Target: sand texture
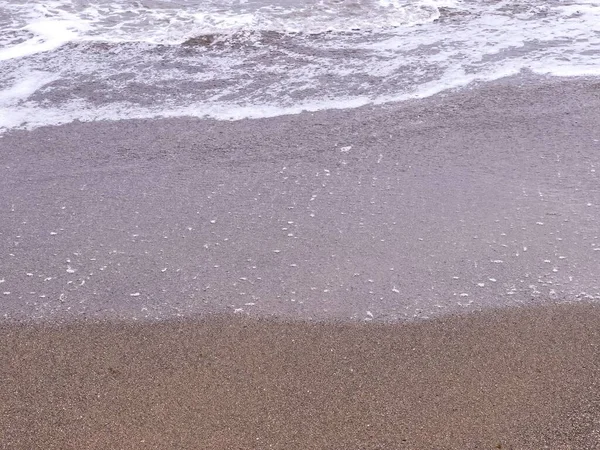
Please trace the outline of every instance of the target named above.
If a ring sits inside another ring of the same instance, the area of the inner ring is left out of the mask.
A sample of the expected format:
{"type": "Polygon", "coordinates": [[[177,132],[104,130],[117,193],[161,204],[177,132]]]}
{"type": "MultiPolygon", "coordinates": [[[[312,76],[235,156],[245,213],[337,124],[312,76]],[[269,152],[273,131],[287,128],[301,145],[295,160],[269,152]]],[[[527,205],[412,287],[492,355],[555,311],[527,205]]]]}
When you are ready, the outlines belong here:
{"type": "Polygon", "coordinates": [[[377,324],[290,323],[221,317],[204,320],[149,325],[104,323],[55,326],[3,326],[0,333],[3,345],[0,351],[0,428],[3,449],[81,449],[85,448],[314,449],[596,449],[600,440],[600,307],[586,305],[564,306],[487,312],[403,325],[377,324]]]}
{"type": "Polygon", "coordinates": [[[405,320],[534,301],[600,299],[600,90],[596,81],[530,82],[519,79],[400,104],[235,122],[187,119],[82,123],[11,133],[0,139],[0,274],[1,316],[21,320],[33,318],[59,320],[68,318],[163,319],[211,312],[285,316],[289,318],[405,320]]]}
{"type": "Polygon", "coordinates": [[[0,139],[0,447],[8,449],[279,449],[283,450],[484,449],[600,449],[600,308],[593,303],[600,298],[600,85],[593,80],[558,81],[521,78],[401,104],[236,122],[188,119],[79,123],[8,133],[0,139]]]}

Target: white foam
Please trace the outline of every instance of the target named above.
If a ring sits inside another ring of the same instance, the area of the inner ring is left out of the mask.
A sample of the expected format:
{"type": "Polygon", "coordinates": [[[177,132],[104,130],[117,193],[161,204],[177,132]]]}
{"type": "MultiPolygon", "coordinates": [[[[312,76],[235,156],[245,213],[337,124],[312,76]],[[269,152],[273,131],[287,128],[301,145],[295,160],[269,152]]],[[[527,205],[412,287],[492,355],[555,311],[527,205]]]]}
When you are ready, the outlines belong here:
{"type": "Polygon", "coordinates": [[[0,60],[18,58],[55,49],[68,42],[92,40],[111,42],[146,42],[156,44],[177,44],[200,34],[258,31],[321,33],[327,31],[371,30],[389,27],[407,26],[430,22],[439,18],[437,4],[443,5],[455,3],[447,0],[426,0],[411,2],[404,0],[381,0],[379,5],[368,1],[356,2],[339,2],[329,1],[307,4],[303,6],[264,6],[252,9],[238,7],[225,9],[222,2],[184,3],[162,8],[157,7],[147,8],[140,2],[132,3],[116,0],[112,2],[90,2],[82,9],[73,0],[48,0],[37,5],[10,3],[4,6],[10,14],[27,23],[23,26],[8,27],[4,30],[7,34],[28,32],[32,37],[13,45],[7,45],[0,52],[0,60]]]}
{"type": "MultiPolygon", "coordinates": [[[[447,83],[438,83],[424,84],[420,90],[409,93],[373,98],[365,96],[299,102],[288,106],[278,106],[271,104],[257,104],[243,105],[228,103],[196,103],[178,107],[169,107],[165,105],[158,105],[154,107],[146,107],[125,103],[116,103],[99,106],[92,106],[81,100],[71,101],[58,107],[46,107],[27,105],[10,108],[10,112],[0,109],[0,131],[13,128],[33,129],[41,126],[66,124],[78,120],[84,122],[107,120],[167,118],[185,117],[210,118],[220,120],[236,120],[265,118],[331,109],[351,109],[373,104],[381,104],[428,97],[448,89],[464,87],[478,78],[473,75],[467,75],[459,71],[448,75],[447,83]]],[[[489,76],[489,80],[516,74],[515,69],[503,68],[501,74],[489,76]]]]}
{"type": "Polygon", "coordinates": [[[8,3],[17,20],[0,33],[0,43],[8,42],[0,52],[0,130],[84,121],[187,116],[231,120],[266,117],[325,109],[350,108],[427,97],[449,89],[460,88],[474,82],[487,82],[526,71],[553,76],[600,76],[600,1],[583,0],[572,4],[531,1],[515,10],[514,2],[464,2],[460,0],[358,0],[354,2],[310,1],[292,6],[239,6],[227,9],[217,4],[180,1],[177,7],[150,9],[120,1],[86,2],[86,8],[77,10],[73,0],[48,0],[35,6],[14,4],[8,3]],[[199,48],[189,57],[180,53],[170,56],[169,65],[163,66],[164,54],[147,51],[140,65],[138,51],[118,49],[110,54],[78,47],[57,52],[53,51],[68,42],[106,41],[175,44],[202,33],[237,33],[241,31],[320,32],[328,30],[347,31],[358,28],[369,33],[330,34],[317,39],[295,36],[308,52],[300,54],[286,47],[255,40],[250,33],[239,38],[251,43],[246,47],[199,48]],[[115,101],[97,106],[72,93],[79,79],[100,86],[102,95],[115,101]],[[30,96],[57,79],[67,81],[55,88],[60,104],[33,102],[30,96]],[[142,93],[152,98],[152,105],[126,97],[131,85],[143,86],[142,93]],[[463,18],[437,22],[441,7],[452,8],[463,18]],[[177,90],[189,82],[206,83],[207,88],[177,90]],[[254,81],[267,76],[272,80],[262,85],[254,81]]]}
{"type": "Polygon", "coordinates": [[[23,57],[42,52],[53,50],[75,39],[90,28],[88,21],[82,18],[64,11],[55,14],[53,9],[43,5],[26,5],[28,9],[26,14],[28,21],[25,25],[14,30],[6,30],[6,32],[16,32],[27,33],[33,37],[19,43],[0,50],[0,61],[23,57]]]}
{"type": "MultiPolygon", "coordinates": [[[[4,90],[0,91],[0,111],[3,111],[2,117],[11,115],[12,111],[11,107],[25,100],[31,95],[45,85],[59,78],[60,77],[56,74],[45,72],[30,72],[20,76],[12,86],[4,90]]],[[[4,121],[0,116],[0,124],[4,121]]],[[[4,126],[0,125],[0,130],[4,126]]]]}

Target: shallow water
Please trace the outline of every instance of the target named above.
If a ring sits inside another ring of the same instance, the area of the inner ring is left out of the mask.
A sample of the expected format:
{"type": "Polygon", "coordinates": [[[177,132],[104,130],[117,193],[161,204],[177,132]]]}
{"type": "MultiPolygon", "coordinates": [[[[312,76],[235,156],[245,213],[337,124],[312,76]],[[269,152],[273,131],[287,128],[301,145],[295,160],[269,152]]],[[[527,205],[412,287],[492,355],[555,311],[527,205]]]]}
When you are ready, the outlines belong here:
{"type": "Polygon", "coordinates": [[[387,321],[425,319],[442,315],[549,302],[600,301],[600,189],[600,126],[598,81],[529,83],[527,87],[498,82],[485,87],[389,107],[334,111],[236,122],[186,119],[78,123],[7,133],[0,139],[0,320],[59,320],[82,317],[157,320],[224,312],[289,318],[340,319],[387,321]]]}
{"type": "Polygon", "coordinates": [[[308,110],[351,107],[428,96],[443,90],[496,79],[526,71],[557,76],[600,76],[600,2],[441,0],[328,0],[303,2],[282,0],[200,2],[196,1],[53,0],[37,2],[9,0],[0,4],[0,131],[18,127],[32,127],[83,120],[186,116],[228,119],[271,116],[308,110]]]}

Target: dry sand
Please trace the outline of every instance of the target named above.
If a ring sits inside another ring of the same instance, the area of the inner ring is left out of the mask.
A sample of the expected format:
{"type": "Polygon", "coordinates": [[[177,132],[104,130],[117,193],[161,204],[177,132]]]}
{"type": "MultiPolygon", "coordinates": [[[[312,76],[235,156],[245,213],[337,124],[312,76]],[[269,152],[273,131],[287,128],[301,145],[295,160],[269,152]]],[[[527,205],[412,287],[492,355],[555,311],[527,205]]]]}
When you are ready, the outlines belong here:
{"type": "Polygon", "coordinates": [[[600,441],[600,307],[587,305],[566,305],[549,307],[495,311],[409,324],[290,323],[222,317],[203,320],[149,325],[108,323],[53,326],[4,326],[0,330],[3,345],[0,351],[0,425],[2,448],[29,449],[137,448],[272,449],[597,449],[600,441]]]}

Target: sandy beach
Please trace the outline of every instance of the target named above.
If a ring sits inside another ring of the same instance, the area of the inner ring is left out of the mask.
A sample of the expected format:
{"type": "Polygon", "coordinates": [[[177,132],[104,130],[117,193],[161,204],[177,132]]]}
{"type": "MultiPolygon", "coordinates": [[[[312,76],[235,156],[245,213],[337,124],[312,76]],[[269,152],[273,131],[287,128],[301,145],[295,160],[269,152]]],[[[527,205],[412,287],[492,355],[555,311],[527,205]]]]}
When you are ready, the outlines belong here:
{"type": "Polygon", "coordinates": [[[166,319],[214,312],[324,319],[328,318],[402,320],[549,300],[592,300],[600,298],[600,261],[598,168],[600,164],[600,100],[597,82],[516,79],[412,102],[364,109],[332,111],[234,122],[188,119],[79,123],[6,134],[0,140],[1,251],[0,274],[4,318],[9,320],[89,318],[166,319]]]}
{"type": "Polygon", "coordinates": [[[402,325],[281,322],[224,318],[148,325],[114,323],[2,327],[0,424],[2,449],[158,448],[241,449],[596,449],[600,438],[599,368],[600,308],[592,306],[566,306],[496,311],[402,325]]]}
{"type": "Polygon", "coordinates": [[[176,119],[81,123],[5,133],[0,139],[0,301],[0,337],[0,441],[3,448],[412,449],[595,449],[600,441],[599,379],[600,285],[600,194],[596,169],[600,166],[600,87],[596,81],[528,79],[524,77],[399,104],[231,122],[180,118],[176,119]]]}

